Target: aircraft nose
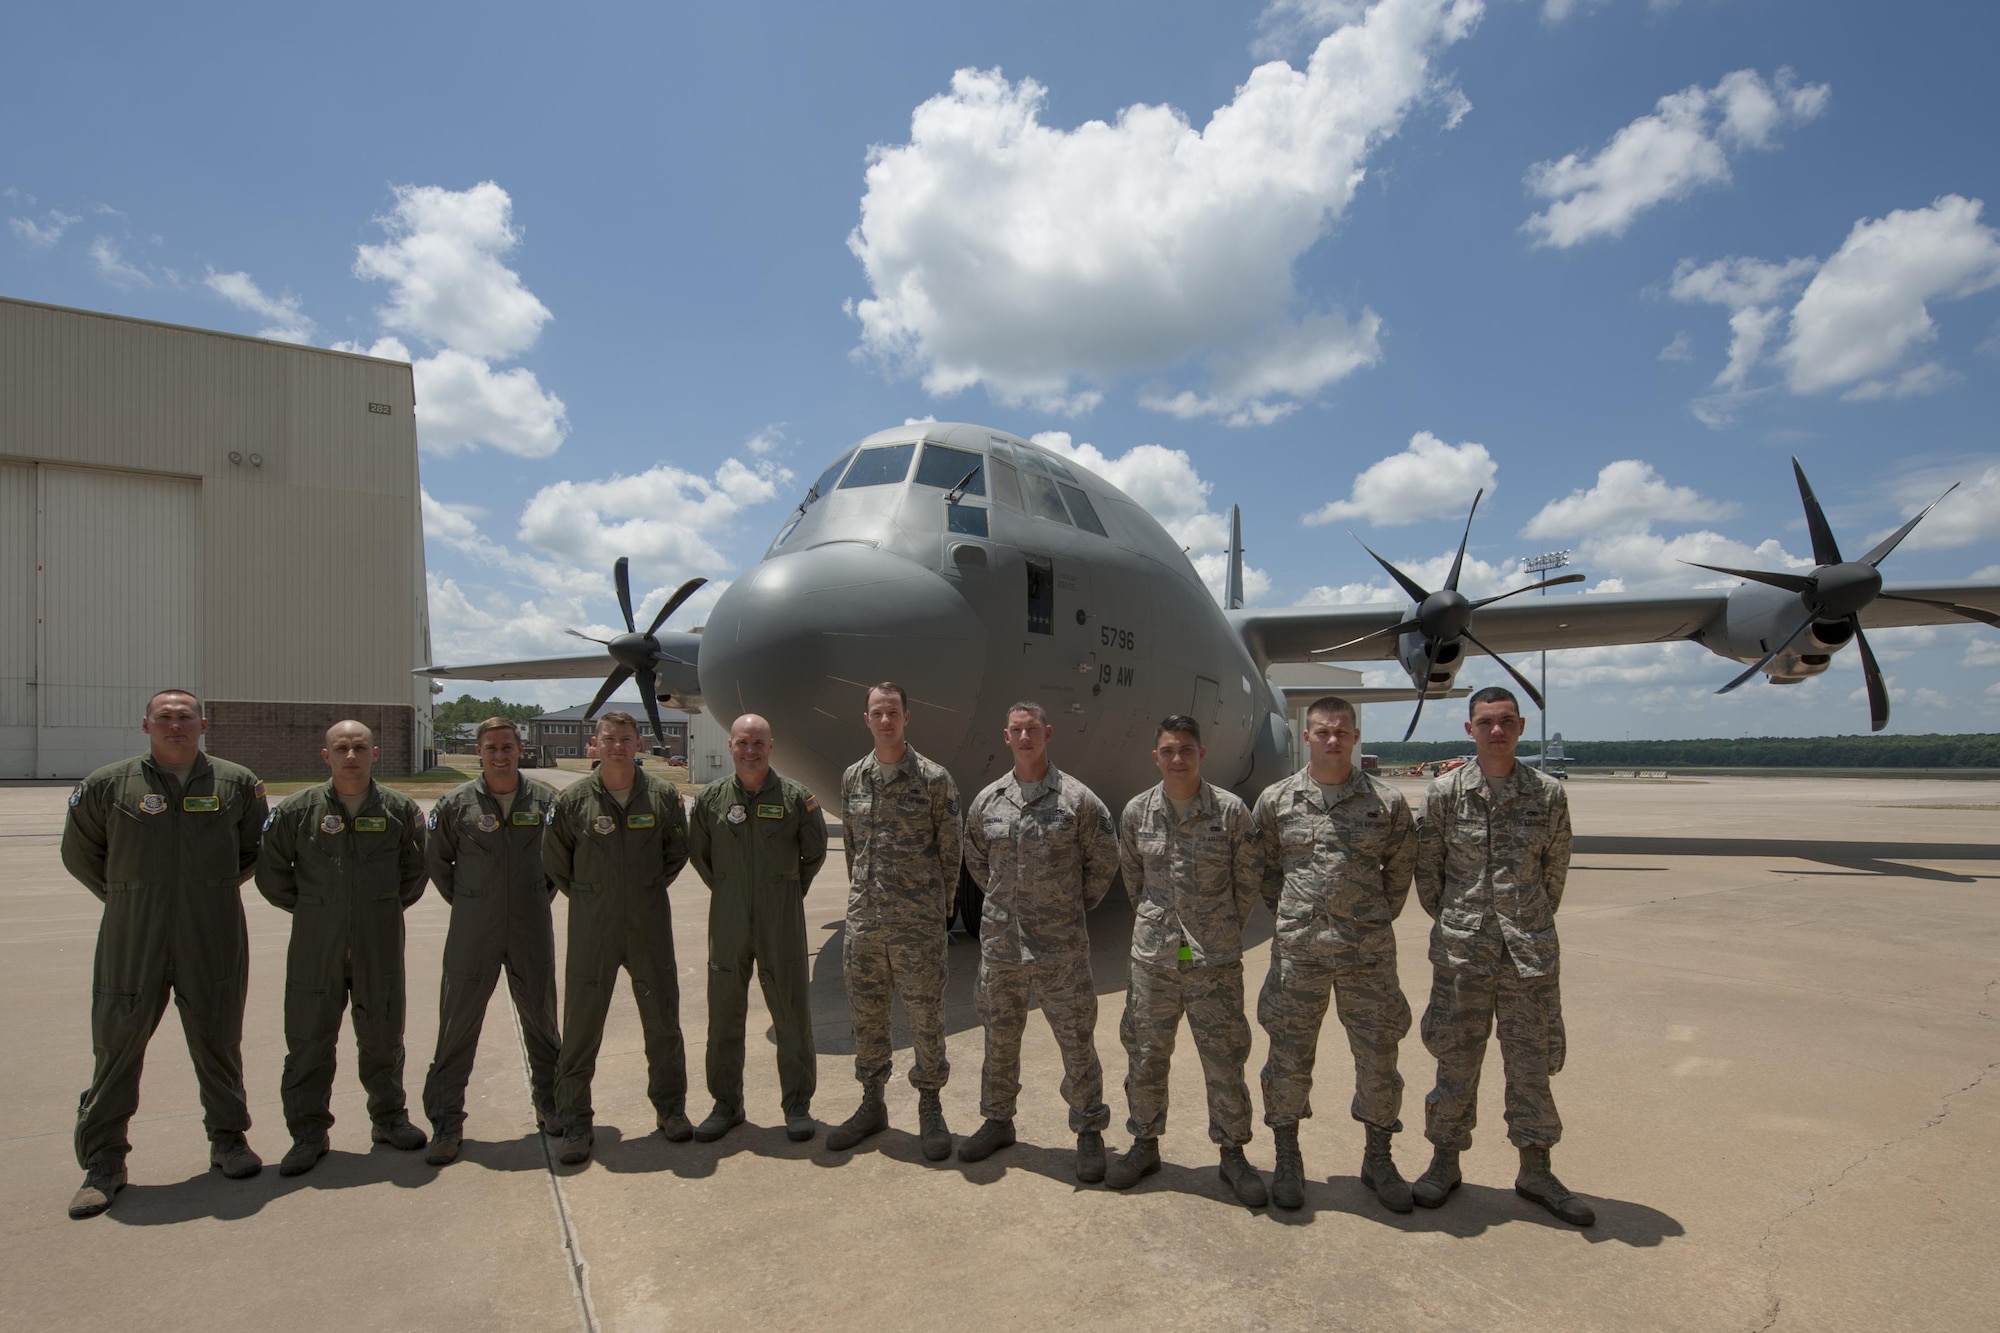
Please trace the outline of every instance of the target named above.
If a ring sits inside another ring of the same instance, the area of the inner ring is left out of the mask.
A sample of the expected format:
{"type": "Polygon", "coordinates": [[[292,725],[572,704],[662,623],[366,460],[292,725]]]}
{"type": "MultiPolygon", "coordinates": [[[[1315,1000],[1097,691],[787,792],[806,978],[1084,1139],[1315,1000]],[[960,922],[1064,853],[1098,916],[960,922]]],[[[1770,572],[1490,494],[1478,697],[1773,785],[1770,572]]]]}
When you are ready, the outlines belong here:
{"type": "Polygon", "coordinates": [[[987,637],[982,622],[951,582],[911,560],[861,543],[834,543],[769,559],[723,592],[700,635],[699,672],[706,706],[724,724],[745,711],[770,719],[779,747],[778,768],[798,767],[801,747],[815,752],[823,784],[871,744],[863,722],[866,685],[894,679],[910,693],[911,743],[942,760],[955,753],[964,737],[982,679],[987,637]]]}

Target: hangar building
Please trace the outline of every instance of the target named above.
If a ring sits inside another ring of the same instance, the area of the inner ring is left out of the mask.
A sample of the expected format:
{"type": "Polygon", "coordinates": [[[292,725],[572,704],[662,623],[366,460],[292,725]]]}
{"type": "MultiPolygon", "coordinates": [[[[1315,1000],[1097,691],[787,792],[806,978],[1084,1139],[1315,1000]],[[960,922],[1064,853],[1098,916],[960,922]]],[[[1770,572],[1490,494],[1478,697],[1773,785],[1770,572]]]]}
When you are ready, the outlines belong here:
{"type": "Polygon", "coordinates": [[[431,746],[429,682],[409,673],[430,658],[411,366],[376,358],[0,298],[0,778],[71,778],[143,748],[137,725],[152,691],[171,685],[194,689],[208,703],[210,751],[273,777],[315,775],[325,726],[355,716],[378,731],[383,776],[415,772],[431,746]]]}

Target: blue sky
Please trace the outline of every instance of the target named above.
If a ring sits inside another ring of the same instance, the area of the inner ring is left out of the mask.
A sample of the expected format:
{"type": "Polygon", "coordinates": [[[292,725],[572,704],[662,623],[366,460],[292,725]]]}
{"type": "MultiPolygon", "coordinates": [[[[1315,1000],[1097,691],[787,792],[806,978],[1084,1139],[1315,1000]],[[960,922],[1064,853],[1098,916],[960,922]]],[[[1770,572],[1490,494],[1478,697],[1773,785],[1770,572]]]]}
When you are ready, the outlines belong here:
{"type": "MultiPolygon", "coordinates": [[[[1472,491],[1484,483],[1471,587],[1509,587],[1521,555],[1568,546],[1595,588],[1665,591],[1701,581],[1679,558],[1786,568],[1809,549],[1786,459],[1797,453],[1849,546],[1891,527],[1955,479],[1965,484],[1886,565],[1892,578],[2000,577],[2000,155],[1993,151],[2000,20],[1988,6],[1748,0],[1283,0],[1278,4],[753,5],[553,11],[540,7],[14,6],[0,21],[11,76],[0,90],[0,294],[410,357],[417,362],[434,635],[440,661],[569,652],[562,627],[610,626],[610,558],[628,552],[646,589],[747,568],[818,468],[852,438],[925,414],[1052,437],[1136,495],[1213,570],[1228,504],[1241,503],[1260,604],[1387,596],[1348,528],[1424,577],[1448,559],[1472,491]]],[[[1852,652],[1818,682],[1711,696],[1737,668],[1686,645],[1552,655],[1555,726],[1573,736],[1805,734],[1866,728],[1852,652]]],[[[1902,731],[1994,730],[2000,710],[2000,634],[1956,626],[1876,635],[1902,731]]],[[[559,683],[516,692],[556,705],[584,697],[559,683]]],[[[1451,734],[1447,709],[1420,734],[1451,734]]]]}

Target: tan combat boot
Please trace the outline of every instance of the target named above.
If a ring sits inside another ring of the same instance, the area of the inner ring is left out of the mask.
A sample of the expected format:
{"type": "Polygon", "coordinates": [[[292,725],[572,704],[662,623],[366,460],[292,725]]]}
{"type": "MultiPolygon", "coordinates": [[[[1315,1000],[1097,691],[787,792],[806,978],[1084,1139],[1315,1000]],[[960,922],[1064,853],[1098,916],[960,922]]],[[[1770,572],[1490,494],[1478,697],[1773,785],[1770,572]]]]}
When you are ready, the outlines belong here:
{"type": "Polygon", "coordinates": [[[1396,1213],[1410,1213],[1413,1208],[1411,1187],[1404,1180],[1394,1163],[1391,1148],[1391,1131],[1367,1124],[1366,1129],[1366,1144],[1360,1175],[1361,1182],[1375,1193],[1383,1206],[1396,1213]]]}
{"type": "Polygon", "coordinates": [[[1521,1168],[1515,1184],[1516,1194],[1537,1203],[1562,1220],[1580,1227],[1592,1226],[1596,1220],[1594,1210],[1580,1198],[1572,1193],[1553,1173],[1550,1166],[1550,1147],[1543,1145],[1521,1145],[1519,1149],[1521,1168]]]}

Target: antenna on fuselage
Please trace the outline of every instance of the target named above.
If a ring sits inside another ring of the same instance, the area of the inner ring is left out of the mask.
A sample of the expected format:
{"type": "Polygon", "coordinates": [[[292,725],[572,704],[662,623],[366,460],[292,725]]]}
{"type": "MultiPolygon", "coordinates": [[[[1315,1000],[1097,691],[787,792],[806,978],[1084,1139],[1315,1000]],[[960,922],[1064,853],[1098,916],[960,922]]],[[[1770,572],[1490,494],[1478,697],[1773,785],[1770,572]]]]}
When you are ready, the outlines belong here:
{"type": "Polygon", "coordinates": [[[1227,571],[1224,602],[1224,609],[1241,609],[1245,603],[1244,588],[1244,550],[1241,537],[1240,505],[1231,506],[1229,546],[1227,552],[1227,571]]]}

